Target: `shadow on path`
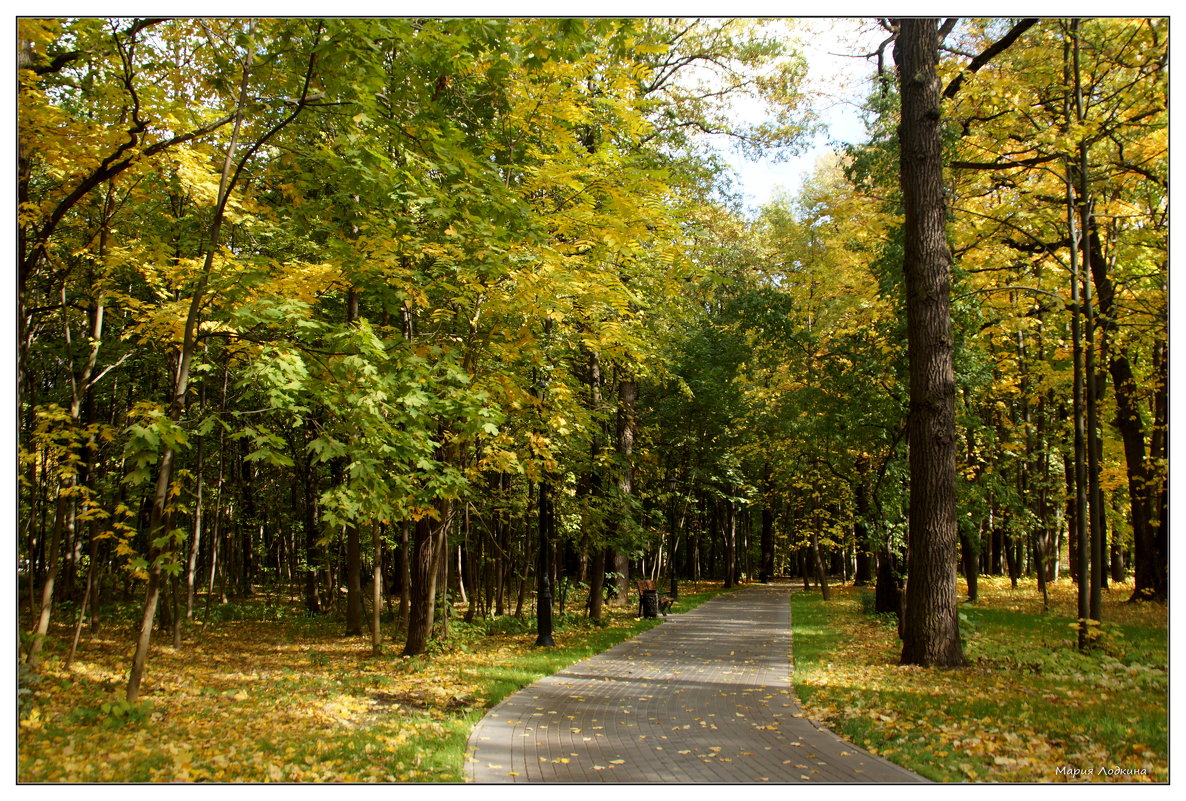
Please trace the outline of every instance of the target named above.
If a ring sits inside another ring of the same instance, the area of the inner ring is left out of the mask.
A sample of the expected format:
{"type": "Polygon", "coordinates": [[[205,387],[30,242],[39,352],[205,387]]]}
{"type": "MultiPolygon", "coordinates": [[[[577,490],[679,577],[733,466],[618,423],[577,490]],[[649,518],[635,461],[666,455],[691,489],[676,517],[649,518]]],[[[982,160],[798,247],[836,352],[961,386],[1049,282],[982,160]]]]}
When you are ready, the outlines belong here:
{"type": "Polygon", "coordinates": [[[749,587],[714,599],[614,647],[537,682],[504,699],[481,720],[470,735],[465,776],[470,782],[673,783],[914,783],[925,779],[844,741],[803,717],[790,682],[790,585],[749,587]]]}

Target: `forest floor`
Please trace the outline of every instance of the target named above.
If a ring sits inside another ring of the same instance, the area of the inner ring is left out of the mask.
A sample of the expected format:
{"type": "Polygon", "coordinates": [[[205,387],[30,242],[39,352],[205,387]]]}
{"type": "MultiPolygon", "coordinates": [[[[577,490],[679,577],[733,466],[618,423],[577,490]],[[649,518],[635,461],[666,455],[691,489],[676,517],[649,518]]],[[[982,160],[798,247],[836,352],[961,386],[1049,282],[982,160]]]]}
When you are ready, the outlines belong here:
{"type": "Polygon", "coordinates": [[[1013,590],[1007,578],[979,578],[979,602],[959,607],[967,666],[956,670],[898,666],[900,647],[894,616],[872,614],[872,588],[837,586],[826,604],[816,591],[793,594],[795,686],[806,714],[850,741],[936,781],[961,782],[1165,782],[1169,779],[1168,650],[1167,607],[1163,604],[1127,604],[1132,584],[1113,585],[1104,598],[1102,635],[1095,649],[1085,656],[1076,650],[1076,587],[1066,578],[1051,585],[1051,608],[1045,612],[1034,580],[1023,581],[1013,590]]]}
{"type": "MultiPolygon", "coordinates": [[[[188,628],[181,648],[171,647],[167,633],[156,635],[139,704],[123,700],[134,641],[134,608],[110,611],[97,635],[83,637],[72,665],[65,664],[73,627],[64,621],[52,628],[45,659],[34,674],[21,673],[17,778],[21,783],[89,782],[461,782],[467,734],[488,709],[513,691],[661,622],[638,619],[635,594],[629,604],[608,608],[602,626],[572,612],[556,614],[556,648],[535,648],[534,621],[504,616],[473,625],[450,619],[448,638],[420,657],[400,657],[402,643],[386,638],[383,656],[371,656],[370,635],[343,637],[341,619],[332,615],[307,617],[297,601],[260,593],[249,601],[213,606],[210,622],[188,628]]],[[[718,584],[684,584],[674,611],[684,611],[719,593],[718,584]]],[[[72,610],[64,603],[57,611],[59,620],[70,621],[72,610]]]]}

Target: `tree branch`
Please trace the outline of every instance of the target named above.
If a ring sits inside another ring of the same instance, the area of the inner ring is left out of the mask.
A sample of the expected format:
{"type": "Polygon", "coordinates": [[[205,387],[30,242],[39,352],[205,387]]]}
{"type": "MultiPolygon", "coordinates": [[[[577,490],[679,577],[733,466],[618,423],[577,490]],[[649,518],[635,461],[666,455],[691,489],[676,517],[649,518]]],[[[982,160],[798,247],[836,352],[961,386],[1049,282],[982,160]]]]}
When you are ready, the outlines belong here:
{"type": "Polygon", "coordinates": [[[958,93],[966,76],[973,74],[988,63],[993,58],[1008,48],[1027,30],[1039,21],[1035,18],[1027,18],[1019,21],[999,40],[990,46],[970,62],[968,66],[955,77],[948,85],[943,93],[944,98],[951,99],[958,93]]]}
{"type": "Polygon", "coordinates": [[[999,170],[1016,169],[1034,166],[1058,159],[1058,155],[1044,155],[1016,161],[998,162],[952,161],[949,166],[955,169],[982,170],[999,170]]]}
{"type": "Polygon", "coordinates": [[[947,18],[939,29],[938,34],[938,40],[941,44],[954,28],[958,21],[959,18],[953,17],[951,18],[947,18]]]}
{"type": "Polygon", "coordinates": [[[84,55],[83,51],[77,50],[59,54],[51,61],[47,64],[35,65],[29,68],[36,74],[40,76],[58,72],[72,62],[80,58],[84,55]]]}

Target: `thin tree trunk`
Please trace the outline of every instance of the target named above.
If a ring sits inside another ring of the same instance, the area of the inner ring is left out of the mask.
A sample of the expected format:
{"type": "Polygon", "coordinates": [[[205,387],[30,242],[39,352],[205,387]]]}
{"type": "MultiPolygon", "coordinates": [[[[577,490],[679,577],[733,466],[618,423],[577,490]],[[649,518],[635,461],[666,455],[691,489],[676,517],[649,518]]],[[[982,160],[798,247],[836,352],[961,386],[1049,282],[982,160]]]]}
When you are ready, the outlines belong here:
{"type": "Polygon", "coordinates": [[[521,575],[518,576],[519,580],[515,609],[513,616],[517,619],[522,619],[526,596],[526,589],[528,581],[528,569],[527,562],[529,558],[525,552],[521,575]]]}
{"type": "Polygon", "coordinates": [[[194,612],[194,604],[196,593],[197,569],[204,519],[204,437],[199,437],[195,449],[195,462],[196,494],[194,502],[193,529],[186,569],[186,619],[192,621],[194,612]]]}
{"type": "Polygon", "coordinates": [[[1078,587],[1078,648],[1085,651],[1090,643],[1089,621],[1090,617],[1090,586],[1092,567],[1087,500],[1087,473],[1084,410],[1084,378],[1081,324],[1082,311],[1080,274],[1078,260],[1078,238],[1073,211],[1072,183],[1069,174],[1066,181],[1067,221],[1075,241],[1070,251],[1072,278],[1072,331],[1073,399],[1072,407],[1073,435],[1074,536],[1078,565],[1077,577],[1078,587]]]}
{"type": "Polygon", "coordinates": [[[1153,394],[1153,424],[1150,448],[1152,485],[1150,489],[1151,507],[1150,525],[1153,530],[1151,559],[1154,584],[1153,597],[1162,600],[1167,599],[1169,590],[1168,563],[1168,534],[1170,523],[1168,507],[1168,480],[1169,354],[1169,341],[1161,341],[1155,344],[1153,351],[1153,363],[1155,379],[1153,394]]]}
{"type": "Polygon", "coordinates": [[[317,480],[312,455],[306,452],[301,462],[301,473],[303,488],[303,499],[302,510],[305,550],[304,598],[306,612],[310,615],[319,615],[322,611],[322,604],[319,591],[319,568],[322,560],[319,542],[319,499],[317,489],[317,480]]]}
{"type": "Polygon", "coordinates": [[[381,628],[381,613],[383,598],[382,547],[381,529],[379,522],[372,522],[372,552],[374,561],[372,580],[373,584],[372,633],[372,656],[378,656],[382,655],[381,628]]]}
{"type": "Polygon", "coordinates": [[[67,497],[64,489],[59,488],[55,504],[55,516],[48,553],[48,568],[42,586],[40,601],[38,623],[25,661],[32,669],[40,663],[40,656],[48,631],[52,612],[55,582],[60,569],[60,555],[62,535],[66,513],[67,497]]]}
{"type": "Polygon", "coordinates": [[[720,524],[720,529],[722,534],[724,550],[724,587],[727,589],[735,587],[736,567],[736,519],[732,502],[718,502],[718,514],[723,517],[720,524]]]}
{"type": "MultiPolygon", "coordinates": [[[[606,558],[605,551],[601,544],[604,536],[604,525],[601,530],[596,532],[589,538],[594,544],[590,557],[589,572],[589,596],[587,600],[588,615],[592,620],[602,620],[605,588],[606,558]]],[[[598,462],[602,451],[602,426],[599,422],[594,425],[591,441],[590,464],[588,479],[588,492],[590,501],[595,504],[600,501],[603,491],[602,479],[598,462]]],[[[594,415],[599,416],[603,413],[602,384],[602,377],[599,358],[595,352],[589,352],[589,372],[590,406],[594,415]]]]}
{"type": "Polygon", "coordinates": [[[874,559],[869,540],[868,523],[872,509],[869,499],[870,489],[866,476],[868,464],[863,458],[859,463],[858,477],[854,491],[857,518],[854,524],[854,537],[856,549],[854,583],[858,586],[864,586],[873,582],[874,559]]]}
{"type": "Polygon", "coordinates": [[[410,593],[412,577],[411,562],[409,556],[410,540],[409,536],[411,523],[405,520],[401,524],[400,543],[398,563],[401,579],[399,607],[398,615],[401,625],[408,627],[410,603],[410,593]]]}
{"type": "Polygon", "coordinates": [[[450,597],[450,590],[449,563],[447,543],[449,526],[442,526],[439,532],[435,551],[437,583],[439,590],[437,596],[440,600],[440,608],[439,613],[436,617],[436,622],[439,626],[439,637],[446,640],[449,635],[449,625],[452,608],[450,597]]]}
{"type": "Polygon", "coordinates": [[[886,546],[877,555],[877,578],[875,588],[875,611],[880,614],[892,613],[901,620],[902,600],[901,584],[897,574],[897,558],[886,546]]]}
{"type": "Polygon", "coordinates": [[[552,552],[554,516],[551,497],[551,487],[546,480],[539,483],[538,500],[538,550],[537,573],[537,631],[536,646],[551,647],[555,645],[553,635],[552,594],[552,552]]]}
{"type": "Polygon", "coordinates": [[[826,601],[830,600],[830,591],[819,542],[818,533],[813,530],[810,535],[811,551],[811,559],[813,563],[815,576],[816,581],[820,588],[822,600],[826,601]]]}
{"type": "MultiPolygon", "coordinates": [[[[510,550],[511,524],[507,510],[500,505],[496,512],[496,539],[497,550],[495,567],[496,573],[495,602],[495,616],[505,615],[513,577],[513,562],[510,550]]],[[[504,497],[508,490],[509,479],[503,474],[499,475],[499,493],[504,497]]]]}
{"type": "MultiPolygon", "coordinates": [[[[1088,190],[1088,174],[1089,164],[1086,140],[1079,143],[1078,173],[1079,243],[1082,256],[1081,282],[1085,337],[1083,375],[1085,390],[1087,477],[1087,496],[1089,500],[1089,513],[1091,560],[1089,598],[1089,617],[1098,622],[1102,617],[1102,594],[1104,539],[1102,497],[1100,486],[1100,448],[1099,437],[1097,375],[1095,364],[1095,326],[1091,274],[1091,252],[1088,233],[1091,229],[1091,201],[1088,190]]],[[[1078,33],[1079,21],[1075,19],[1072,23],[1074,34],[1074,56],[1076,119],[1082,125],[1085,121],[1086,114],[1081,82],[1080,47],[1078,33]]]]}
{"type": "Polygon", "coordinates": [[[771,508],[773,491],[769,466],[765,465],[763,470],[765,478],[765,494],[761,511],[761,557],[759,573],[759,582],[764,583],[769,583],[773,580],[774,570],[774,520],[773,509],[771,508]]]}
{"type": "Polygon", "coordinates": [[[65,666],[69,668],[74,658],[80,637],[82,626],[91,602],[97,558],[97,540],[92,537],[90,545],[90,552],[84,592],[79,606],[79,610],[69,652],[65,660],[65,666]]]}
{"type": "Polygon", "coordinates": [[[180,614],[180,593],[178,587],[178,581],[176,576],[172,576],[169,580],[170,595],[172,619],[172,636],[174,648],[180,648],[182,644],[182,618],[180,614]]]}
{"type": "Polygon", "coordinates": [[[464,538],[465,543],[464,560],[459,546],[459,569],[467,577],[466,582],[469,586],[468,601],[464,621],[468,624],[472,623],[479,613],[484,593],[483,573],[481,567],[484,562],[484,538],[480,537],[471,540],[472,532],[469,517],[469,508],[467,505],[464,538]]]}
{"type": "Polygon", "coordinates": [[[978,599],[978,572],[979,556],[976,544],[972,542],[971,537],[962,531],[959,535],[959,540],[964,572],[968,593],[968,600],[974,604],[978,599]]]}
{"type": "Polygon", "coordinates": [[[362,630],[361,554],[361,544],[359,530],[356,524],[351,523],[346,525],[346,571],[347,587],[345,636],[353,636],[361,634],[362,630]]]}
{"type": "MultiPolygon", "coordinates": [[[[622,519],[628,519],[631,514],[628,504],[634,493],[633,478],[633,451],[635,439],[635,406],[637,398],[637,384],[627,369],[621,367],[621,375],[618,382],[618,396],[617,445],[621,466],[618,478],[618,489],[623,505],[620,512],[622,519]]],[[[630,564],[629,557],[615,548],[612,552],[612,559],[614,576],[611,601],[616,604],[627,603],[629,595],[630,564]]]]}
{"type": "MultiPolygon", "coordinates": [[[[51,620],[54,598],[55,585],[61,566],[61,548],[64,529],[68,527],[73,534],[73,490],[78,484],[79,470],[85,470],[89,460],[89,446],[84,444],[80,467],[70,471],[59,483],[55,505],[54,519],[48,555],[48,567],[42,587],[38,619],[26,660],[30,668],[38,665],[51,620]],[[70,518],[69,524],[65,519],[68,514],[70,518]]],[[[69,411],[71,425],[79,425],[82,421],[83,405],[91,395],[91,385],[95,375],[104,328],[105,308],[101,294],[90,303],[88,311],[89,322],[88,333],[91,344],[87,360],[77,374],[70,373],[72,396],[69,411]]],[[[108,213],[105,205],[104,218],[99,243],[99,257],[106,251],[108,213]]],[[[66,338],[70,339],[69,326],[65,326],[66,338]]],[[[47,458],[42,464],[48,464],[47,458]]]]}
{"type": "MultiPolygon", "coordinates": [[[[1129,515],[1136,558],[1134,562],[1134,599],[1154,598],[1164,600],[1166,591],[1165,551],[1156,545],[1157,535],[1151,522],[1155,514],[1155,499],[1164,487],[1164,482],[1150,466],[1153,457],[1146,458],[1146,431],[1138,397],[1140,392],[1127,351],[1113,342],[1118,326],[1115,319],[1115,288],[1109,273],[1108,261],[1104,258],[1098,227],[1092,219],[1086,236],[1090,249],[1090,271],[1097,301],[1096,312],[1103,354],[1115,393],[1116,416],[1114,424],[1121,438],[1125,460],[1129,494],[1129,515]]],[[[1112,558],[1113,581],[1123,581],[1123,561],[1112,558]],[[1120,579],[1116,576],[1118,560],[1120,579]]],[[[1164,347],[1164,341],[1154,345],[1155,366],[1164,347]]],[[[1164,392],[1155,390],[1157,397],[1164,397],[1164,392]]]]}

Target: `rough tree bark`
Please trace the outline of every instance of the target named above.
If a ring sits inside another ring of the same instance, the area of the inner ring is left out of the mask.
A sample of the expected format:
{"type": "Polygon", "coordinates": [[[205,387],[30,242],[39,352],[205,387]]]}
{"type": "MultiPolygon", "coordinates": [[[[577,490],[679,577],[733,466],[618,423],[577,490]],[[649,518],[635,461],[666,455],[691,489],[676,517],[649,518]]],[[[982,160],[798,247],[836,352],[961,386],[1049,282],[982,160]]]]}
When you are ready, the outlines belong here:
{"type": "Polygon", "coordinates": [[[438,528],[444,529],[447,516],[443,514],[440,522],[427,515],[414,522],[411,550],[410,605],[406,637],[402,654],[407,657],[423,653],[429,641],[435,620],[435,604],[438,573],[436,559],[437,554],[438,528]]]}
{"type": "Polygon", "coordinates": [[[955,448],[953,343],[950,309],[951,256],[946,237],[946,206],[942,177],[942,154],[937,22],[933,19],[901,19],[893,52],[899,75],[901,96],[900,175],[905,214],[905,277],[910,389],[909,449],[910,491],[908,574],[903,622],[902,664],[957,666],[964,662],[959,631],[956,588],[957,532],[955,509],[955,448]]]}

